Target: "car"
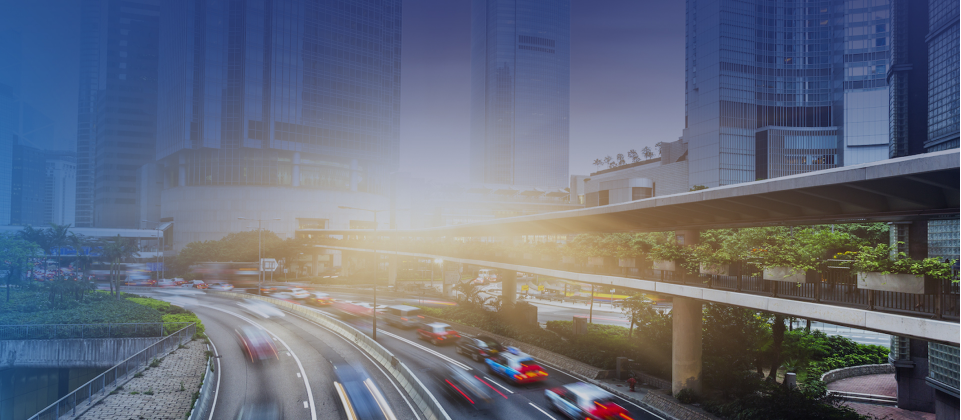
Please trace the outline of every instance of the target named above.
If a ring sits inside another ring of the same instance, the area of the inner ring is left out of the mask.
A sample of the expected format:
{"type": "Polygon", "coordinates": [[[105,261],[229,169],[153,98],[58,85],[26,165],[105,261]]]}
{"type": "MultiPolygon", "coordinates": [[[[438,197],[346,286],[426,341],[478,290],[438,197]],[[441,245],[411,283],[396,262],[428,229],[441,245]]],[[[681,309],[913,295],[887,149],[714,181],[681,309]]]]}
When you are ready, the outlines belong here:
{"type": "Polygon", "coordinates": [[[247,403],[242,407],[235,420],[280,420],[283,418],[282,413],[277,403],[270,401],[262,402],[247,403]]]}
{"type": "Polygon", "coordinates": [[[294,287],[289,289],[288,293],[295,299],[300,300],[306,299],[310,297],[310,293],[305,290],[301,288],[294,287]]]}
{"type": "Polygon", "coordinates": [[[420,323],[424,322],[425,319],[420,308],[406,305],[391,305],[393,306],[388,306],[384,312],[383,317],[389,325],[405,328],[410,328],[416,326],[420,323]]]}
{"type": "Polygon", "coordinates": [[[380,390],[370,377],[363,369],[354,367],[346,363],[338,363],[333,365],[335,377],[334,387],[344,407],[348,419],[394,420],[396,417],[380,390]]]}
{"type": "Polygon", "coordinates": [[[456,349],[457,353],[467,356],[478,362],[489,357],[492,357],[507,349],[491,337],[481,335],[469,337],[463,337],[458,341],[456,349]]]}
{"type": "Polygon", "coordinates": [[[194,280],[191,284],[192,287],[198,289],[208,289],[209,287],[210,286],[203,281],[201,280],[194,280]]]}
{"type": "Polygon", "coordinates": [[[244,309],[246,312],[264,319],[285,317],[285,313],[274,305],[257,299],[245,299],[241,302],[238,302],[237,305],[244,309]]]}
{"type": "Polygon", "coordinates": [[[521,385],[543,381],[547,379],[548,373],[540,366],[536,362],[532,357],[520,351],[514,347],[506,347],[507,351],[501,352],[494,356],[485,359],[489,372],[504,378],[516,385],[521,385]]]}
{"type": "Polygon", "coordinates": [[[277,287],[264,285],[260,287],[260,292],[266,294],[277,292],[278,291],[277,287]]]}
{"type": "Polygon", "coordinates": [[[221,291],[230,291],[234,289],[233,285],[229,283],[218,283],[220,284],[216,284],[212,287],[214,288],[221,291]]]}
{"type": "Polygon", "coordinates": [[[173,280],[169,279],[161,279],[154,285],[157,287],[176,287],[177,285],[173,280]]]}
{"type": "Polygon", "coordinates": [[[313,292],[307,299],[307,303],[311,305],[318,306],[328,306],[332,304],[334,300],[328,294],[320,292],[313,292]]]}
{"type": "Polygon", "coordinates": [[[271,360],[279,360],[278,352],[270,335],[261,328],[247,325],[235,330],[244,353],[251,363],[259,363],[271,360]]]}
{"type": "Polygon", "coordinates": [[[446,394],[450,399],[460,401],[477,410],[488,410],[492,408],[494,395],[491,387],[481,382],[480,379],[460,368],[448,363],[429,371],[430,375],[438,386],[445,390],[446,394]]]}
{"type": "Polygon", "coordinates": [[[593,385],[579,382],[545,390],[545,396],[552,407],[572,419],[603,420],[632,420],[628,411],[614,402],[611,394],[593,385]]]}
{"type": "Polygon", "coordinates": [[[449,325],[444,323],[435,322],[433,323],[425,323],[420,325],[417,330],[418,338],[429,341],[436,346],[446,342],[453,342],[460,339],[460,334],[449,325]]]}

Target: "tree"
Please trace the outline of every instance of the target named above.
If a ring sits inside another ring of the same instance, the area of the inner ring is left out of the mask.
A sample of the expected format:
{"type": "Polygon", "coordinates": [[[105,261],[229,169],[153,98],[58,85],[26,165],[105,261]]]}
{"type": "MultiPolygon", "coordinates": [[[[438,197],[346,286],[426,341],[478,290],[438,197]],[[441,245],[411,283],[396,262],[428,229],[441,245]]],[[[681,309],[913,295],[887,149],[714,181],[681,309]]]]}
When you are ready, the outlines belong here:
{"type": "Polygon", "coordinates": [[[82,235],[71,233],[68,239],[69,246],[76,252],[76,264],[80,270],[82,278],[87,278],[89,275],[89,269],[93,259],[90,250],[97,243],[82,235]]]}
{"type": "Polygon", "coordinates": [[[618,166],[625,165],[626,163],[624,154],[620,153],[616,155],[617,161],[618,166]]]}
{"type": "Polygon", "coordinates": [[[632,149],[628,151],[628,158],[630,158],[633,163],[636,163],[641,161],[641,160],[636,150],[632,149]]]}
{"type": "Polygon", "coordinates": [[[481,290],[480,285],[474,283],[473,279],[468,279],[466,280],[462,280],[453,286],[453,290],[460,293],[463,297],[464,303],[469,306],[482,307],[486,300],[480,295],[481,290]]]}
{"type": "Polygon", "coordinates": [[[51,222],[50,227],[47,231],[48,242],[50,247],[56,249],[57,263],[57,277],[59,280],[62,276],[61,265],[62,248],[68,245],[69,241],[69,233],[70,226],[69,224],[63,225],[58,225],[51,222]]]}
{"type": "Polygon", "coordinates": [[[605,163],[600,159],[595,159],[593,163],[593,164],[596,168],[596,172],[600,170],[600,166],[601,166],[605,163]]]}
{"type": "Polygon", "coordinates": [[[615,166],[615,162],[612,157],[608,155],[604,159],[605,164],[607,164],[609,168],[614,168],[615,166]]]}
{"type": "Polygon", "coordinates": [[[646,146],[642,149],[641,153],[644,157],[645,159],[649,159],[653,158],[654,154],[648,146],[646,146]]]}
{"type": "Polygon", "coordinates": [[[770,353],[771,365],[770,371],[768,375],[767,380],[776,382],[777,372],[781,366],[782,362],[781,357],[782,346],[786,328],[783,315],[775,314],[771,327],[772,331],[772,338],[773,342],[770,353]]]}
{"type": "Polygon", "coordinates": [[[690,188],[690,190],[691,192],[696,191],[707,189],[708,189],[708,187],[701,185],[695,185],[690,188]]]}
{"type": "Polygon", "coordinates": [[[1,271],[5,272],[6,294],[6,300],[10,301],[10,290],[14,283],[22,279],[24,271],[30,269],[32,260],[36,255],[44,253],[37,244],[12,235],[4,234],[0,234],[0,265],[1,271]]]}
{"type": "Polygon", "coordinates": [[[629,331],[628,340],[630,340],[636,323],[653,318],[656,314],[652,304],[643,294],[636,293],[621,302],[621,309],[623,313],[629,317],[631,321],[629,331]]]}
{"type": "MultiPolygon", "coordinates": [[[[30,225],[27,225],[18,232],[17,236],[26,241],[34,243],[40,248],[41,252],[32,259],[45,258],[46,253],[48,253],[51,247],[48,232],[44,229],[40,228],[40,229],[35,228],[30,225]]],[[[34,268],[31,264],[29,278],[34,280],[34,268]]]]}
{"type": "Polygon", "coordinates": [[[655,145],[656,150],[657,148],[657,155],[660,156],[662,155],[662,151],[664,144],[663,142],[658,142],[655,145]]]}
{"type": "Polygon", "coordinates": [[[111,293],[114,293],[118,300],[120,296],[120,271],[122,262],[132,257],[140,250],[137,244],[131,238],[123,238],[118,234],[116,238],[111,242],[107,243],[103,248],[103,255],[110,263],[110,275],[111,293]]]}

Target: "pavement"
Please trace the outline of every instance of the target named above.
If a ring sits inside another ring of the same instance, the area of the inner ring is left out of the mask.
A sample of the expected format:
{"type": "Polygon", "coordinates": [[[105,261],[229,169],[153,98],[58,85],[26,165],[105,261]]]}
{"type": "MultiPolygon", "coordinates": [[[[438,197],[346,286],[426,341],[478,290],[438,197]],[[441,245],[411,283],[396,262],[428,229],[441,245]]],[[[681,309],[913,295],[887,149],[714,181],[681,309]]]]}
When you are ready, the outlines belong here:
{"type": "Polygon", "coordinates": [[[194,340],[163,358],[159,366],[146,369],[139,378],[135,377],[125,384],[113,394],[106,397],[78,418],[93,420],[126,420],[130,419],[181,420],[189,410],[193,393],[199,389],[207,360],[205,353],[206,348],[202,340],[194,340]]]}
{"type": "Polygon", "coordinates": [[[862,403],[844,402],[843,405],[850,407],[860,414],[880,420],[936,420],[935,413],[927,413],[915,411],[904,410],[896,407],[876,405],[862,403]]]}
{"type": "MultiPolygon", "coordinates": [[[[826,384],[829,390],[875,395],[880,395],[892,397],[897,397],[897,384],[893,373],[883,374],[865,375],[846,378],[826,384]]],[[[866,416],[887,420],[934,420],[936,414],[905,410],[897,407],[845,401],[843,404],[866,416]]]]}

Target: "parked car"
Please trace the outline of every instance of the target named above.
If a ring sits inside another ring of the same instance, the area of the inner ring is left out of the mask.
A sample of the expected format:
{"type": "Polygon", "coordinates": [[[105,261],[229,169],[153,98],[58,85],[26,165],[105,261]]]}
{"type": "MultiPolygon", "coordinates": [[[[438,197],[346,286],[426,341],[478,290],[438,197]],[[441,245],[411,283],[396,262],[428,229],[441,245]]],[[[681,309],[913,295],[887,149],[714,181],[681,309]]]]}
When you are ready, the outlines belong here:
{"type": "Polygon", "coordinates": [[[332,304],[334,300],[328,294],[320,292],[313,292],[307,299],[307,303],[316,306],[328,306],[332,304]]]}
{"type": "Polygon", "coordinates": [[[462,402],[477,410],[488,410],[492,408],[493,398],[494,397],[492,389],[488,386],[484,384],[476,377],[464,370],[451,364],[447,364],[430,370],[430,374],[437,385],[446,391],[447,395],[450,399],[462,402]]]}
{"type": "Polygon", "coordinates": [[[279,356],[273,341],[269,334],[263,329],[249,325],[241,327],[236,331],[243,351],[246,357],[253,363],[259,363],[270,360],[278,360],[279,356]]]}
{"type": "Polygon", "coordinates": [[[470,357],[475,361],[480,361],[489,357],[492,357],[507,349],[491,337],[481,335],[469,337],[463,337],[458,341],[456,351],[460,354],[470,357]]]}
{"type": "Polygon", "coordinates": [[[536,362],[533,358],[514,347],[507,347],[507,351],[499,353],[492,357],[485,359],[489,372],[500,376],[517,385],[521,385],[530,383],[543,381],[548,378],[548,373],[540,366],[536,362]]]}
{"type": "Polygon", "coordinates": [[[460,334],[447,324],[436,322],[434,323],[425,323],[420,325],[417,330],[418,337],[423,340],[427,340],[436,346],[446,342],[453,342],[460,339],[460,334]]]}
{"type": "Polygon", "coordinates": [[[420,308],[404,305],[394,305],[387,307],[383,314],[383,319],[390,325],[405,328],[410,328],[416,326],[424,321],[425,319],[420,308]]]}
{"type": "Polygon", "coordinates": [[[632,420],[628,411],[614,402],[612,395],[596,386],[580,382],[549,389],[544,392],[549,403],[556,409],[572,419],[606,420],[610,419],[625,420],[632,420]]]}

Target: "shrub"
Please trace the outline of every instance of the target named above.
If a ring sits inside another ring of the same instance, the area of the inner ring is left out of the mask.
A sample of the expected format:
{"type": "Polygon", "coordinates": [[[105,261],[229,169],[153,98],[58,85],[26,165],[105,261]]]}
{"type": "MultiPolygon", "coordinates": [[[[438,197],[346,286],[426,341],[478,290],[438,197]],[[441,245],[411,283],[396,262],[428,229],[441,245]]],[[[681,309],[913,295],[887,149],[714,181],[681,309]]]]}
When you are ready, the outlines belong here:
{"type": "Polygon", "coordinates": [[[169,302],[148,298],[132,297],[128,297],[127,300],[145,306],[149,307],[156,310],[164,313],[168,312],[171,306],[169,302]]]}
{"type": "Polygon", "coordinates": [[[202,334],[205,330],[204,326],[199,318],[193,312],[185,312],[187,313],[173,314],[167,314],[162,316],[162,320],[165,325],[165,329],[168,334],[183,328],[183,325],[178,325],[173,323],[196,323],[196,334],[202,334]]]}
{"type": "Polygon", "coordinates": [[[681,389],[675,396],[678,402],[685,404],[693,404],[698,402],[700,398],[698,394],[694,391],[690,389],[681,389]]]}

